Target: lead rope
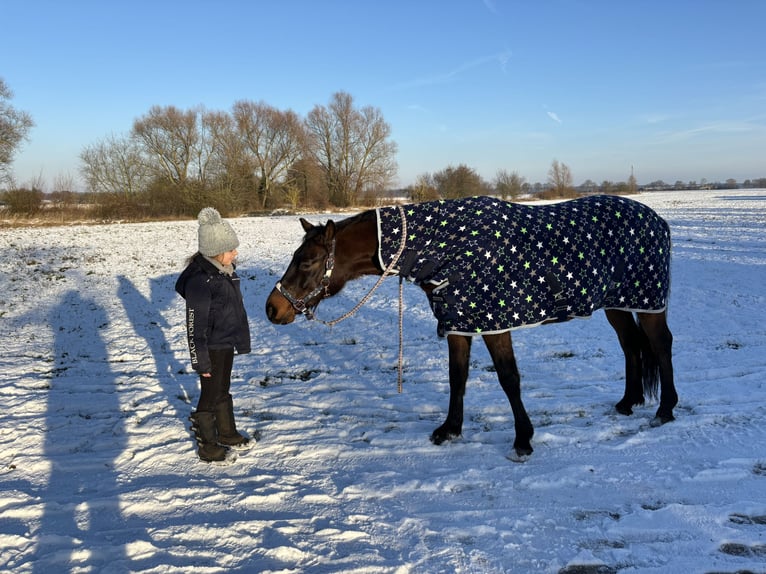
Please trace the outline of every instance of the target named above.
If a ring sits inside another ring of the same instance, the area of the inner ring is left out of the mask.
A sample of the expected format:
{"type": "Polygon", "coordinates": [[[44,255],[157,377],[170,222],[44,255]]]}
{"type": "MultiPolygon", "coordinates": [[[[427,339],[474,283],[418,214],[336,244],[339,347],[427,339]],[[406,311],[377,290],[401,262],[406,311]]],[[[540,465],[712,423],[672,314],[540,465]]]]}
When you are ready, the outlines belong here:
{"type": "MultiPolygon", "coordinates": [[[[319,320],[319,322],[331,327],[354,315],[369,299],[382,283],[385,278],[392,275],[397,275],[392,270],[398,261],[404,250],[407,236],[407,224],[405,212],[402,206],[398,206],[400,213],[402,225],[402,235],[399,248],[395,255],[378,280],[368,292],[355,307],[340,317],[330,321],[319,320]]],[[[398,368],[398,379],[397,383],[398,393],[402,393],[403,387],[403,278],[400,277],[399,286],[399,345],[398,368]]]]}
{"type": "Polygon", "coordinates": [[[399,345],[398,368],[397,390],[400,395],[403,391],[403,279],[400,275],[399,288],[399,345]]]}

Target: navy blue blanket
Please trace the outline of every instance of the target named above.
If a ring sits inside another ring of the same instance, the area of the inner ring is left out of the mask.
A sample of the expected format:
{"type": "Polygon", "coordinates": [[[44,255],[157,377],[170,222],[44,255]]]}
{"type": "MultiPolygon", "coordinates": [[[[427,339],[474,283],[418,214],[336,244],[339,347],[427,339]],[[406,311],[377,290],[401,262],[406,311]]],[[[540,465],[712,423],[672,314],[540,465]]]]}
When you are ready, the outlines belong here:
{"type": "MultiPolygon", "coordinates": [[[[439,333],[474,335],[503,332],[516,328],[577,317],[587,317],[600,308],[661,313],[666,307],[669,288],[670,258],[670,232],[666,222],[647,206],[630,199],[614,196],[590,196],[584,198],[547,205],[528,206],[486,197],[434,201],[404,206],[407,230],[405,249],[395,268],[399,275],[415,283],[435,285],[428,299],[439,324],[439,333]]],[[[402,237],[401,213],[397,207],[377,208],[380,265],[385,269],[397,254],[402,237]]]]}

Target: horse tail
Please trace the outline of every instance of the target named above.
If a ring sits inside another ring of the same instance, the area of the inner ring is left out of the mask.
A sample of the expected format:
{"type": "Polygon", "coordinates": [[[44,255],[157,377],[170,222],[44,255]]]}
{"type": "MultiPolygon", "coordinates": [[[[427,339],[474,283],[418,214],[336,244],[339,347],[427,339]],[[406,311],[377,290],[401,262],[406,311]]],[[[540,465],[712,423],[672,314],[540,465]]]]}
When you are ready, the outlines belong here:
{"type": "Polygon", "coordinates": [[[642,367],[642,380],[644,397],[656,400],[658,398],[659,376],[659,361],[655,352],[653,351],[648,337],[639,321],[636,322],[640,333],[641,359],[642,367]]]}

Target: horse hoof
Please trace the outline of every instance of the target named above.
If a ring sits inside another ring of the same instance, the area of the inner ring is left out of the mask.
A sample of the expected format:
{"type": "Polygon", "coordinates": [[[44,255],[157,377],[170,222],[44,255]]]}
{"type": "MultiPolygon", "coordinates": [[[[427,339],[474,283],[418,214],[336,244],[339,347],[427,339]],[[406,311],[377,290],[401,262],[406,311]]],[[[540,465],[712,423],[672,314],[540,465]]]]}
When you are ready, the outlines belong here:
{"type": "Polygon", "coordinates": [[[507,455],[507,458],[513,462],[519,463],[523,463],[528,461],[531,457],[531,452],[527,453],[520,453],[515,450],[513,452],[507,455]]]}
{"type": "Polygon", "coordinates": [[[614,406],[618,413],[627,416],[629,416],[633,414],[632,406],[637,406],[643,404],[643,401],[634,401],[629,399],[623,398],[614,406]]]}
{"type": "Polygon", "coordinates": [[[441,434],[433,433],[429,438],[432,443],[436,445],[440,445],[445,442],[450,441],[460,436],[460,434],[451,433],[441,434]]]}
{"type": "Polygon", "coordinates": [[[661,426],[676,419],[672,416],[655,416],[650,422],[650,426],[654,428],[661,426]]]}

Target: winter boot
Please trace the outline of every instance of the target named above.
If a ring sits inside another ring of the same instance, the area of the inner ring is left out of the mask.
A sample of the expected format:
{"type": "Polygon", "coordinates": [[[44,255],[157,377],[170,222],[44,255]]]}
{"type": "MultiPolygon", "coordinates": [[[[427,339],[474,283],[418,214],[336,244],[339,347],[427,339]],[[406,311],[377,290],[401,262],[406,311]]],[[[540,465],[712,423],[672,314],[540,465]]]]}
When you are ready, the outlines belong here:
{"type": "Polygon", "coordinates": [[[231,447],[238,449],[246,449],[252,446],[250,438],[241,434],[237,430],[234,418],[232,397],[229,394],[228,398],[217,404],[215,408],[215,420],[218,433],[218,444],[231,447]]]}
{"type": "Polygon", "coordinates": [[[198,455],[200,459],[206,462],[219,461],[225,460],[228,448],[218,445],[216,423],[214,413],[196,411],[191,414],[192,428],[195,434],[198,444],[198,455]]]}

